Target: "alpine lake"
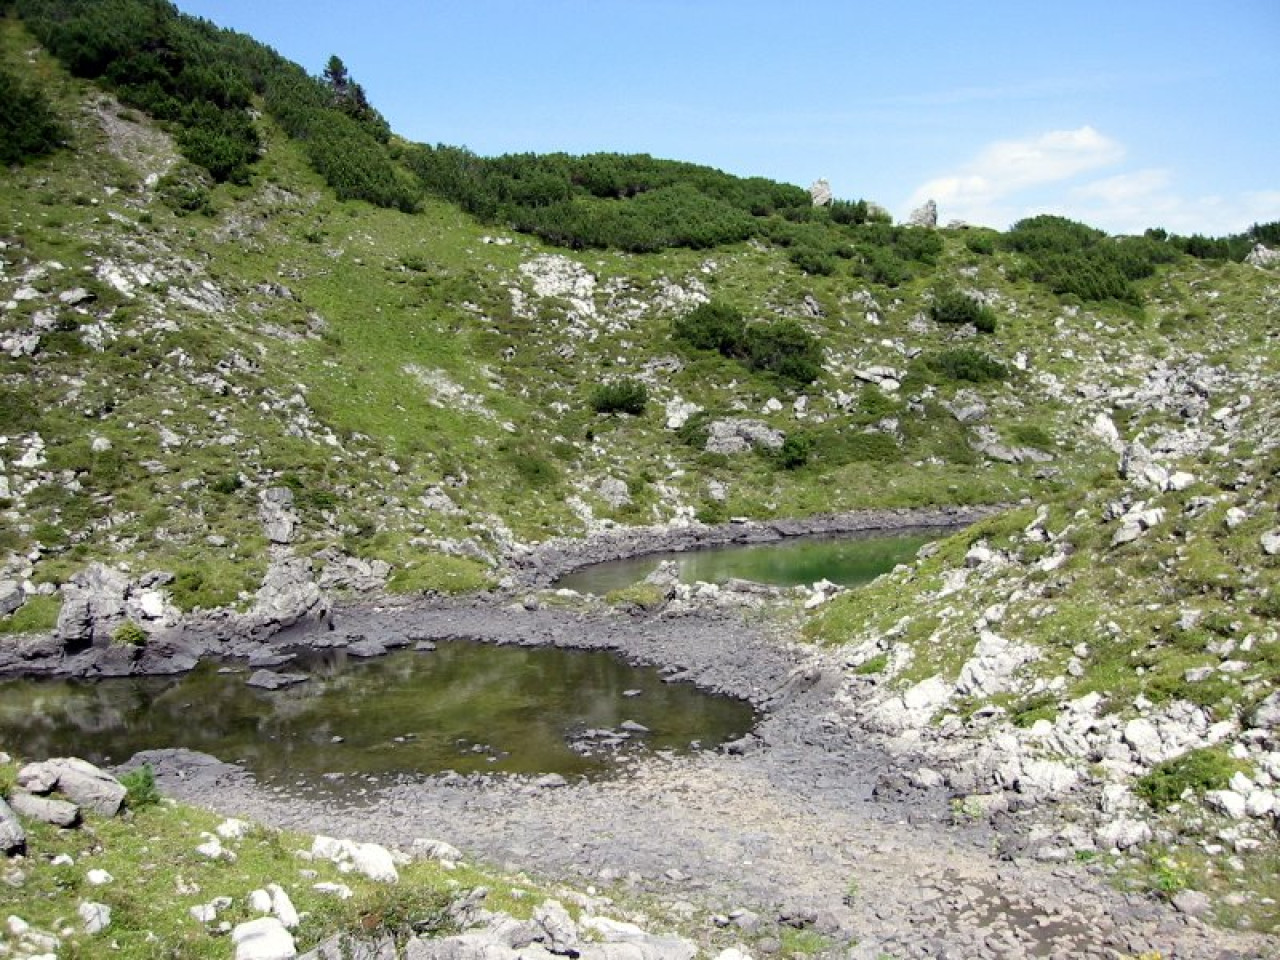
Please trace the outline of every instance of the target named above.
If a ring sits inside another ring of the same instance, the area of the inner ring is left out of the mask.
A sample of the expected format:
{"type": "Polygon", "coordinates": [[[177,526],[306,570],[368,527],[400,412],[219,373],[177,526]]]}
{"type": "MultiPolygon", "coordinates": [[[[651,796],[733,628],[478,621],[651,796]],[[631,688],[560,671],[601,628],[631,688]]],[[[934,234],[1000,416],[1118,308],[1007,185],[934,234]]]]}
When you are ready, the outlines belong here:
{"type": "MultiPolygon", "coordinates": [[[[305,681],[274,691],[246,685],[249,670],[243,663],[208,661],[185,675],[99,679],[19,679],[0,682],[0,745],[27,757],[74,755],[102,764],[122,763],[141,750],[183,747],[241,765],[263,783],[350,795],[354,786],[401,776],[484,772],[596,777],[611,774],[623,760],[651,753],[712,749],[750,733],[758,716],[746,701],[708,693],[687,682],[672,682],[656,667],[633,665],[608,652],[442,640],[422,648],[362,660],[337,649],[300,651],[281,670],[307,675],[305,681]]],[[[637,582],[666,558],[678,562],[682,580],[719,582],[734,577],[785,586],[827,579],[852,588],[912,558],[922,545],[938,536],[937,530],[915,530],[886,536],[812,537],[638,558],[582,568],[556,584],[596,595],[637,582]]]]}

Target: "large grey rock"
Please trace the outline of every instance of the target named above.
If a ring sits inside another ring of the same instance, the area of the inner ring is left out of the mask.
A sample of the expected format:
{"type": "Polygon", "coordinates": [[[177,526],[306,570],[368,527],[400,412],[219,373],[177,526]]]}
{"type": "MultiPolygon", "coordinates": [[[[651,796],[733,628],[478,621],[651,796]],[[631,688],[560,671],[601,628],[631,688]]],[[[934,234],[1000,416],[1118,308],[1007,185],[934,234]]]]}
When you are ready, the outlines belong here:
{"type": "Polygon", "coordinates": [[[824,178],[820,178],[811,185],[809,190],[813,206],[827,206],[831,204],[833,200],[833,194],[829,182],[824,178]]]}
{"type": "Polygon", "coordinates": [[[583,957],[593,960],[692,960],[697,953],[697,946],[684,938],[653,935],[634,925],[602,917],[587,917],[582,924],[583,929],[601,940],[600,944],[587,946],[583,951],[583,957]]]}
{"type": "Polygon", "coordinates": [[[1280,728],[1280,690],[1272,693],[1259,703],[1252,711],[1251,722],[1252,726],[1263,729],[1271,729],[1280,728]]]}
{"type": "Polygon", "coordinates": [[[293,960],[297,955],[296,947],[292,936],[276,917],[263,917],[258,919],[237,925],[232,931],[231,938],[235,947],[234,960],[293,960]]]}
{"type": "Polygon", "coordinates": [[[360,592],[370,592],[384,587],[391,572],[391,565],[381,559],[367,560],[342,554],[338,551],[324,551],[316,557],[325,562],[319,577],[319,586],[322,590],[337,589],[348,589],[360,592]]]}
{"type": "Polygon", "coordinates": [[[1260,539],[1260,543],[1263,550],[1267,555],[1272,556],[1280,555],[1280,528],[1265,532],[1260,539]]]}
{"type": "Polygon", "coordinates": [[[25,598],[21,585],[13,580],[0,580],[0,616],[8,616],[21,607],[25,598]]]}
{"type": "Polygon", "coordinates": [[[360,939],[349,934],[339,934],[329,938],[310,951],[300,956],[298,960],[398,960],[399,956],[394,939],[387,937],[371,940],[360,939]]]}
{"type": "Polygon", "coordinates": [[[95,563],[73,576],[62,588],[63,603],[55,633],[58,640],[69,647],[75,648],[90,645],[109,646],[113,632],[127,617],[126,599],[130,584],[129,577],[119,570],[95,563]]]}
{"type": "Polygon", "coordinates": [[[322,607],[322,595],[319,587],[312,577],[312,566],[310,558],[284,555],[273,556],[262,585],[256,595],[252,609],[238,619],[238,627],[252,634],[271,633],[299,622],[322,607]]]}
{"type": "Polygon", "coordinates": [[[293,541],[298,520],[293,510],[294,500],[293,491],[287,487],[273,487],[262,490],[259,496],[259,517],[266,535],[271,542],[278,544],[287,544],[293,541]]]}
{"type": "Polygon", "coordinates": [[[708,436],[705,446],[706,452],[729,454],[746,452],[755,446],[773,450],[781,448],[785,438],[781,431],[775,430],[762,421],[745,419],[732,418],[714,421],[708,425],[708,436]]]}
{"type": "Polygon", "coordinates": [[[932,228],[937,227],[938,214],[936,202],[931,198],[912,211],[908,219],[908,223],[913,226],[932,228]]]}
{"type": "Polygon", "coordinates": [[[1125,817],[1119,817],[1104,825],[1095,836],[1096,843],[1105,850],[1113,849],[1124,850],[1148,842],[1153,836],[1151,828],[1145,822],[1125,817]]]}
{"type": "Polygon", "coordinates": [[[0,796],[0,852],[7,856],[25,852],[26,842],[25,830],[12,808],[0,796]]]}
{"type": "Polygon", "coordinates": [[[76,804],[55,798],[39,796],[23,791],[16,791],[11,795],[10,801],[13,811],[21,816],[64,828],[74,827],[80,821],[80,809],[76,804]]]}
{"type": "Polygon", "coordinates": [[[1208,913],[1211,908],[1211,902],[1208,896],[1202,892],[1193,890],[1182,890],[1173,896],[1172,901],[1173,906],[1181,913],[1194,917],[1201,917],[1208,913]]]}
{"type": "Polygon", "coordinates": [[[1253,266],[1265,268],[1280,264],[1280,250],[1271,249],[1258,242],[1245,258],[1245,262],[1253,266]]]}
{"type": "Polygon", "coordinates": [[[80,806],[104,816],[114,816],[120,811],[127,793],[126,788],[112,776],[94,765],[78,758],[53,758],[42,762],[28,764],[18,771],[17,785],[24,790],[38,795],[56,790],[80,806]]]}
{"type": "Polygon", "coordinates": [[[85,933],[94,935],[107,929],[111,923],[111,908],[107,905],[89,901],[79,903],[78,913],[82,921],[85,933]]]}
{"type": "Polygon", "coordinates": [[[309,679],[307,675],[294,673],[279,673],[265,669],[261,669],[253,672],[245,683],[249,686],[267,690],[276,690],[303,682],[309,679]]]}
{"type": "Polygon", "coordinates": [[[532,921],[541,932],[541,939],[554,954],[575,955],[580,952],[581,943],[577,927],[562,904],[555,899],[548,899],[533,910],[532,921]]]}
{"type": "Polygon", "coordinates": [[[518,952],[482,932],[435,939],[417,939],[409,941],[404,952],[404,960],[514,960],[518,957],[535,960],[538,953],[551,957],[546,951],[534,951],[527,947],[518,952]]]}
{"type": "Polygon", "coordinates": [[[615,509],[625,506],[631,502],[631,496],[626,481],[613,477],[606,477],[597,485],[596,492],[605,502],[615,509]]]}

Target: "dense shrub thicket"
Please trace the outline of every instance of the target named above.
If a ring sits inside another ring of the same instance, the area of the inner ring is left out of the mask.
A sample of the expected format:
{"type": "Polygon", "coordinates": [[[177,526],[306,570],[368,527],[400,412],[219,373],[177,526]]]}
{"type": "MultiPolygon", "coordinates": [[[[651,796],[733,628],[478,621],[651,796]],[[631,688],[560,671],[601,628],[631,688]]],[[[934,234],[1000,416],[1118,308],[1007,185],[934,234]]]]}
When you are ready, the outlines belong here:
{"type": "Polygon", "coordinates": [[[818,340],[795,320],[785,319],[772,323],[748,324],[740,311],[726,304],[712,302],[701,305],[675,321],[672,333],[676,340],[694,349],[715,351],[726,357],[737,360],[752,370],[774,374],[787,385],[799,388],[817,379],[822,373],[822,348],[818,340]]]}
{"type": "Polygon", "coordinates": [[[484,159],[461,147],[414,145],[404,149],[400,157],[428,192],[456,203],[483,221],[501,223],[568,248],[610,248],[646,253],[672,247],[706,248],[762,235],[792,245],[791,225],[812,225],[823,241],[812,245],[813,255],[797,255],[796,261],[809,272],[831,272],[835,264],[828,247],[837,228],[855,227],[886,216],[864,201],[838,201],[828,207],[815,208],[806,189],[757,177],[743,179],[706,166],[655,158],[645,154],[516,154],[484,159]]]}
{"type": "Polygon", "coordinates": [[[36,90],[28,87],[6,70],[0,68],[0,165],[6,166],[46,154],[57,148],[65,136],[65,132],[48,101],[36,90]]]}
{"type": "Polygon", "coordinates": [[[311,162],[340,196],[406,209],[414,208],[419,189],[410,176],[396,169],[388,150],[389,128],[335,56],[322,79],[308,76],[304,70],[251,38],[183,14],[166,0],[17,0],[17,11],[31,31],[73,74],[102,82],[124,102],[174,126],[177,142],[184,155],[218,181],[246,182],[262,145],[249,107],[258,95],[289,135],[305,142],[311,162]]]}
{"type": "Polygon", "coordinates": [[[1243,233],[1220,237],[1208,237],[1197,234],[1187,237],[1169,234],[1159,229],[1148,230],[1144,236],[1157,241],[1168,243],[1184,253],[1201,260],[1243,261],[1256,244],[1260,243],[1272,248],[1280,247],[1280,220],[1261,224],[1256,223],[1243,233]]]}
{"type": "Polygon", "coordinates": [[[1117,300],[1138,303],[1141,298],[1134,282],[1152,275],[1158,264],[1172,262],[1180,253],[1175,246],[1151,237],[1110,237],[1101,231],[1059,216],[1043,215],[1018,221],[1002,238],[1004,246],[1025,256],[1027,274],[1056,293],[1075,296],[1085,301],[1117,300]]]}

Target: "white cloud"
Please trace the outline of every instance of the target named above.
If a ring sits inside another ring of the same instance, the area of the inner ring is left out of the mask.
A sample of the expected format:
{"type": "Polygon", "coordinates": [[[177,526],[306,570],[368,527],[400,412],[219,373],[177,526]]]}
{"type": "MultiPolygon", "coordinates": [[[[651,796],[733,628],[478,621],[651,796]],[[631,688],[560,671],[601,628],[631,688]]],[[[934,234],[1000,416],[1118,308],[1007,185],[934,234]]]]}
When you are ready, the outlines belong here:
{"type": "Polygon", "coordinates": [[[931,198],[945,208],[947,218],[957,217],[972,222],[997,224],[1000,215],[1006,211],[1006,199],[1033,187],[1065,181],[1092,170],[1114,165],[1124,158],[1124,147],[1087,125],[1077,129],[1052,131],[1028,139],[997,141],[987,146],[971,161],[955,172],[930,180],[914,191],[908,204],[913,207],[931,198]]]}
{"type": "Polygon", "coordinates": [[[995,142],[984,148],[973,160],[949,174],[928,181],[914,191],[903,213],[931,198],[938,202],[940,218],[1004,228],[1025,217],[1046,213],[1062,215],[1114,233],[1139,233],[1149,227],[1162,227],[1176,233],[1218,235],[1241,232],[1253,223],[1280,220],[1280,189],[1194,196],[1179,188],[1174,171],[1167,168],[1141,168],[1073,184],[1082,175],[1119,164],[1125,156],[1125,147],[1088,126],[1074,130],[1052,131],[1033,138],[995,142]]]}
{"type": "Polygon", "coordinates": [[[1241,232],[1254,223],[1280,219],[1280,190],[1244,192],[1232,195],[1187,196],[1180,192],[1170,170],[1146,169],[1087,183],[1067,192],[1060,213],[1114,233],[1137,233],[1149,227],[1158,226],[1179,234],[1222,235],[1241,232]]]}
{"type": "Polygon", "coordinates": [[[1076,198],[1099,201],[1116,205],[1128,204],[1146,199],[1165,190],[1172,181],[1172,173],[1165,169],[1150,168],[1120,174],[1107,178],[1090,182],[1073,189],[1070,194],[1076,198]]]}

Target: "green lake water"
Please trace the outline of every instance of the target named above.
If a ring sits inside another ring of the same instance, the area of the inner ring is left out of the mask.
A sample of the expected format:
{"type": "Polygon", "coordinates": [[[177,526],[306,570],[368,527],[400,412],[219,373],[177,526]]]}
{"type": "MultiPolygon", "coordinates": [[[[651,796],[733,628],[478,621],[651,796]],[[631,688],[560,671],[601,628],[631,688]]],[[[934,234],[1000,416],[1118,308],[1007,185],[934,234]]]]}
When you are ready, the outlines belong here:
{"type": "Polygon", "coordinates": [[[35,758],[75,754],[95,762],[122,762],[144,748],[186,747],[241,764],[266,782],[319,784],[338,780],[330,774],[357,775],[489,771],[591,775],[606,772],[619,754],[661,750],[686,751],[695,743],[708,748],[745,735],[756,722],[752,708],[743,701],[708,694],[687,683],[664,683],[656,669],[632,667],[610,653],[493,645],[450,640],[431,652],[400,651],[377,659],[359,660],[331,651],[279,667],[280,671],[308,673],[309,681],[273,692],[246,686],[248,671],[220,672],[219,664],[207,663],[187,675],[86,681],[18,680],[0,683],[0,748],[35,758]],[[617,737],[626,720],[650,729],[617,737]]]}
{"type": "Polygon", "coordinates": [[[761,544],[723,546],[679,553],[659,554],[597,564],[571,572],[558,580],[556,586],[598,596],[632,585],[647,576],[664,560],[673,560],[679,565],[681,581],[721,583],[733,577],[784,587],[811,584],[823,579],[854,588],[914,558],[921,546],[939,537],[940,531],[919,529],[904,533],[822,537],[799,537],[761,544]]]}

